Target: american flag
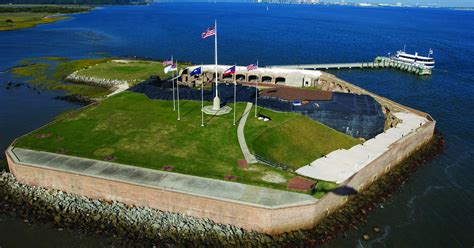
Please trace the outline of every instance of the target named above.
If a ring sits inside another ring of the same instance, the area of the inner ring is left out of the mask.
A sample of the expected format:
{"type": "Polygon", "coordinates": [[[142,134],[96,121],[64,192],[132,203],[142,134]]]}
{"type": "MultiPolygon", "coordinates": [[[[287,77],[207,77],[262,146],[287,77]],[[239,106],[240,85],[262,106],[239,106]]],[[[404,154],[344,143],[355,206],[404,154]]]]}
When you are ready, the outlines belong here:
{"type": "Polygon", "coordinates": [[[211,27],[209,28],[205,31],[203,32],[201,36],[202,36],[203,39],[207,38],[216,34],[215,29],[215,27],[211,27]]]}
{"type": "Polygon", "coordinates": [[[255,70],[258,69],[258,65],[254,64],[251,64],[247,66],[247,71],[255,70]]]}
{"type": "Polygon", "coordinates": [[[170,65],[173,64],[173,61],[169,60],[165,60],[167,61],[163,61],[162,64],[164,66],[170,65]]]}

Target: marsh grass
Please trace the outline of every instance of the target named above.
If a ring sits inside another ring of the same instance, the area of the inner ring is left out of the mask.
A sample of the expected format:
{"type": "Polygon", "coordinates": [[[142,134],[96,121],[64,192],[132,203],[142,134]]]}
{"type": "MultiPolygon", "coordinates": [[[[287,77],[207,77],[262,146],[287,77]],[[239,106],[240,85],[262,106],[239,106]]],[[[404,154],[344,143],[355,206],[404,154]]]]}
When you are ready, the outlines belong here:
{"type": "Polygon", "coordinates": [[[37,87],[49,90],[60,90],[65,92],[69,95],[79,95],[91,98],[98,98],[110,94],[111,90],[107,88],[97,86],[81,84],[69,83],[62,81],[66,76],[77,70],[108,61],[110,58],[87,59],[79,60],[69,60],[68,58],[60,57],[43,57],[39,58],[32,58],[24,59],[19,62],[20,67],[16,67],[10,70],[11,73],[18,77],[29,77],[28,82],[36,87],[37,87]]]}
{"type": "Polygon", "coordinates": [[[39,13],[21,12],[16,13],[0,13],[0,31],[5,31],[21,29],[30,28],[37,26],[37,25],[50,23],[70,18],[66,16],[48,16],[48,13],[39,13]]]}

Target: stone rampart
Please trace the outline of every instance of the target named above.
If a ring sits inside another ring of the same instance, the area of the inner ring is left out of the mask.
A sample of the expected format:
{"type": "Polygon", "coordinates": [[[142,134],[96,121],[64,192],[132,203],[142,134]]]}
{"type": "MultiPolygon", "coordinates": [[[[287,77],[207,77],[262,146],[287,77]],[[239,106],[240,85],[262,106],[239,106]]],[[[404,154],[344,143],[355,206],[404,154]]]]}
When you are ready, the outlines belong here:
{"type": "MultiPolygon", "coordinates": [[[[246,229],[271,234],[278,234],[289,231],[314,227],[321,219],[344,204],[348,197],[330,193],[315,203],[295,206],[277,208],[256,206],[248,204],[215,199],[141,185],[89,176],[42,168],[32,165],[28,165],[17,162],[7,152],[7,160],[11,173],[22,183],[30,185],[56,189],[96,199],[117,201],[137,206],[145,206],[161,210],[185,214],[200,218],[207,218],[219,223],[232,225],[246,229]]],[[[435,122],[429,122],[391,146],[392,148],[341,185],[356,189],[360,191],[431,139],[434,131],[435,122]]]]}
{"type": "MultiPolygon", "coordinates": [[[[268,207],[249,204],[241,202],[206,197],[204,192],[200,195],[187,194],[170,190],[143,185],[133,184],[123,181],[106,179],[98,177],[90,176],[43,168],[30,164],[22,164],[7,151],[7,161],[11,172],[19,182],[30,185],[56,189],[96,199],[113,200],[137,206],[145,206],[165,211],[185,214],[200,218],[207,218],[222,224],[228,224],[247,229],[270,234],[278,234],[299,229],[308,229],[313,227],[326,216],[344,205],[351,196],[338,195],[331,192],[318,201],[308,204],[294,205],[282,207],[268,207]]],[[[433,137],[436,122],[427,114],[398,104],[375,94],[370,94],[395,109],[409,111],[427,117],[429,121],[391,145],[390,149],[340,185],[358,190],[362,190],[425,144],[433,137]]],[[[361,89],[351,85],[355,89],[361,89]]]]}

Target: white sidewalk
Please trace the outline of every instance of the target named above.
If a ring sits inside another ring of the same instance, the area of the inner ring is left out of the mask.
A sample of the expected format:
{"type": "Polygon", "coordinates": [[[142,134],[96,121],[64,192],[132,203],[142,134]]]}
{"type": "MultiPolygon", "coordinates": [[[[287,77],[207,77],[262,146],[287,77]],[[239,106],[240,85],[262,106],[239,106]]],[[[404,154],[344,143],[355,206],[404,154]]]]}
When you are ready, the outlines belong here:
{"type": "Polygon", "coordinates": [[[298,174],[316,179],[341,183],[345,181],[387,151],[392,144],[414,131],[429,120],[412,113],[404,112],[399,112],[394,114],[398,118],[402,121],[396,127],[391,128],[372,139],[368,140],[361,145],[357,145],[347,150],[341,149],[332,152],[322,158],[318,159],[307,165],[296,170],[298,174]]]}

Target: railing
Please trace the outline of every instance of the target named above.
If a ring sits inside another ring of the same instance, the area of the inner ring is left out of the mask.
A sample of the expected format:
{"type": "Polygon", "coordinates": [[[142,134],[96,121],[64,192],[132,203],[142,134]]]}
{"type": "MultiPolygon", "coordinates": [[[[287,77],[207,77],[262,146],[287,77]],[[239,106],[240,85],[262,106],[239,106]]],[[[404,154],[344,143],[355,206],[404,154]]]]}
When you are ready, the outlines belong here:
{"type": "Polygon", "coordinates": [[[278,163],[265,158],[263,156],[256,154],[254,154],[254,155],[258,162],[268,165],[275,168],[281,169],[287,171],[291,170],[290,166],[282,163],[278,163]]]}
{"type": "Polygon", "coordinates": [[[431,74],[431,69],[426,67],[422,65],[414,64],[410,64],[397,61],[387,57],[380,56],[375,58],[373,62],[344,63],[324,64],[308,64],[286,65],[280,65],[266,66],[269,68],[275,68],[298,69],[312,69],[316,70],[333,69],[341,69],[364,68],[393,68],[415,73],[419,75],[427,75],[431,74]]]}

